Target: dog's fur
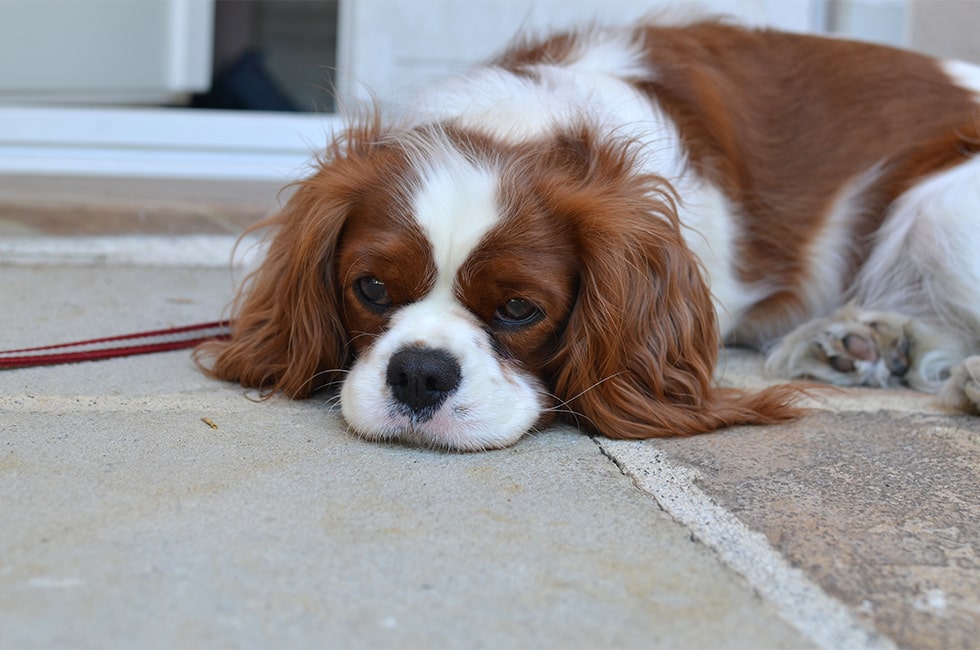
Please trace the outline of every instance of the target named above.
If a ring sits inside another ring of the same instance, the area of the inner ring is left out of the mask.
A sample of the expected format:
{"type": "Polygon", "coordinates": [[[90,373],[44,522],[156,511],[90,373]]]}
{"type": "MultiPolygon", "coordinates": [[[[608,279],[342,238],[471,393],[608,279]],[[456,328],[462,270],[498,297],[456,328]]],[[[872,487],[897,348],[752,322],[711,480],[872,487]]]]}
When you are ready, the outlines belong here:
{"type": "Polygon", "coordinates": [[[755,346],[768,352],[768,369],[787,378],[810,377],[841,385],[908,385],[918,390],[939,391],[958,409],[977,410],[980,399],[980,176],[978,117],[980,69],[889,48],[703,21],[679,26],[594,27],[515,44],[494,60],[424,92],[405,109],[358,119],[329,145],[314,176],[300,183],[283,211],[263,225],[276,229],[267,256],[238,297],[232,338],[200,349],[211,375],[299,398],[338,382],[341,410],[354,432],[371,439],[398,440],[464,450],[504,446],[556,416],[607,436],[630,438],[696,434],[739,423],[772,423],[797,415],[790,385],[749,393],[718,387],[712,378],[719,343],[755,346]]]}

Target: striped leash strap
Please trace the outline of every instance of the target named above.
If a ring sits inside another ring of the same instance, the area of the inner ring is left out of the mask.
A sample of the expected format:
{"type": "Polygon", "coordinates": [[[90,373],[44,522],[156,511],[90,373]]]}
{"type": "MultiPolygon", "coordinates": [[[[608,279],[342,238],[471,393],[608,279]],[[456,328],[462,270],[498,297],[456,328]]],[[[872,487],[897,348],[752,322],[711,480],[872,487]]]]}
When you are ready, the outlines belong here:
{"type": "Polygon", "coordinates": [[[230,321],[215,321],[192,325],[68,343],[0,352],[0,369],[5,369],[82,362],[190,348],[208,340],[227,339],[230,334],[230,321]]]}

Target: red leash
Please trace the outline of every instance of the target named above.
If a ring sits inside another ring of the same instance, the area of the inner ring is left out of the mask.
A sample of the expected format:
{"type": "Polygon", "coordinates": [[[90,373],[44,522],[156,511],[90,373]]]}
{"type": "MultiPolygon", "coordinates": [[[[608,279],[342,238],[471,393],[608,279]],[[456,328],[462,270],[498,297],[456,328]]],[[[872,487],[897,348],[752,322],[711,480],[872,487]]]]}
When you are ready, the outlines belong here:
{"type": "Polygon", "coordinates": [[[0,352],[0,369],[5,369],[89,361],[190,348],[208,340],[227,339],[230,334],[230,321],[216,321],[186,326],[76,342],[0,352]]]}

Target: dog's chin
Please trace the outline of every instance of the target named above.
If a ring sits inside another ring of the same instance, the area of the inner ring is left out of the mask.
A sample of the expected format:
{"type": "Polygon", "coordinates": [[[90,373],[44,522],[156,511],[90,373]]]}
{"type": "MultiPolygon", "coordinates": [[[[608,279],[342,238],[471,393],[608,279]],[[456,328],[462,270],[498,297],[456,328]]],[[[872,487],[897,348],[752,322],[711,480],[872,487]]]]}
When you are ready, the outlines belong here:
{"type": "Polygon", "coordinates": [[[484,437],[477,435],[462,435],[438,431],[422,426],[409,425],[405,427],[374,431],[363,431],[353,428],[353,432],[360,437],[371,442],[408,446],[439,451],[456,452],[479,452],[505,448],[517,442],[523,435],[518,434],[506,439],[496,435],[484,437]]]}
{"type": "Polygon", "coordinates": [[[469,423],[447,422],[449,418],[435,417],[422,421],[412,417],[379,418],[361,418],[348,412],[343,414],[350,427],[351,431],[360,437],[370,441],[408,445],[431,449],[466,452],[483,451],[507,447],[517,442],[534,424],[537,418],[517,418],[517,423],[502,417],[500,422],[491,422],[478,426],[469,423]]]}

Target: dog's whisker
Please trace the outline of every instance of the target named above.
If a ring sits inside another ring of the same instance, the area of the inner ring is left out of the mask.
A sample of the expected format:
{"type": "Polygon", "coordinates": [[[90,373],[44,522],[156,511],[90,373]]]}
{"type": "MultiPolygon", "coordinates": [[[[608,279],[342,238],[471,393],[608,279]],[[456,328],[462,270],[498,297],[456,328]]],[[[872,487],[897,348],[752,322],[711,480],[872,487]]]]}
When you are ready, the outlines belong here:
{"type": "MultiPolygon", "coordinates": [[[[598,380],[589,386],[569,398],[562,399],[552,393],[548,393],[550,397],[554,398],[557,402],[556,406],[547,410],[559,412],[555,410],[568,407],[571,403],[600,386],[604,383],[624,374],[627,371],[619,371],[598,380]]],[[[569,410],[566,412],[575,412],[569,410]]]]}
{"type": "Polygon", "coordinates": [[[326,398],[325,403],[328,409],[333,410],[339,408],[341,396],[338,392],[326,398]]]}
{"type": "MultiPolygon", "coordinates": [[[[316,372],[300,385],[299,391],[303,391],[308,386],[324,375],[339,374],[347,374],[351,371],[348,369],[339,368],[335,369],[327,369],[316,372]]],[[[332,388],[332,387],[342,385],[344,379],[339,379],[316,387],[317,389],[332,388]]]]}

